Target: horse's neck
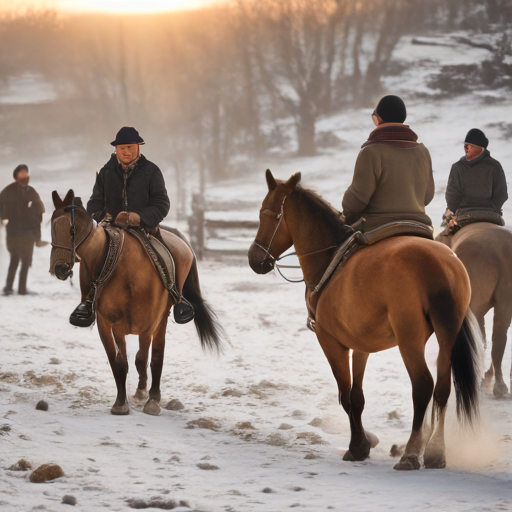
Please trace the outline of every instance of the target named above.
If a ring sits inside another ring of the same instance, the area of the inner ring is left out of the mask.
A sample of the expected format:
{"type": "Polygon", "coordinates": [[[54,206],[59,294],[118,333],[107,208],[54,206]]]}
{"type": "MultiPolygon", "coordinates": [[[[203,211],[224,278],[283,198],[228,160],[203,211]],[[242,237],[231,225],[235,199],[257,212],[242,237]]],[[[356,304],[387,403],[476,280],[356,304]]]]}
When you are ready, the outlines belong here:
{"type": "Polygon", "coordinates": [[[308,288],[313,288],[317,285],[327,268],[340,241],[340,232],[335,232],[329,227],[316,221],[311,217],[304,215],[304,211],[299,203],[290,201],[289,211],[292,215],[288,215],[286,220],[299,261],[304,278],[305,283],[308,288]]]}
{"type": "Polygon", "coordinates": [[[106,250],[106,246],[108,242],[106,233],[103,227],[101,227],[94,223],[92,228],[92,232],[77,251],[77,253],[80,258],[85,264],[96,279],[103,268],[104,259],[102,256],[106,250]]]}

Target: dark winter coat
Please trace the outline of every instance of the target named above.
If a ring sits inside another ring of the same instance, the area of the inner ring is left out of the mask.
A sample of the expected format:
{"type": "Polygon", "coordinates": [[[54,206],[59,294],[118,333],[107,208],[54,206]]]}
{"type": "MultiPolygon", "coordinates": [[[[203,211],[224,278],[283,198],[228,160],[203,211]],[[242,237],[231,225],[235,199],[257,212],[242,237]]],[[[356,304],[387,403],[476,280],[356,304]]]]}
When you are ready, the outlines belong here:
{"type": "Polygon", "coordinates": [[[87,211],[97,219],[101,219],[109,212],[114,220],[121,211],[134,212],[140,216],[142,225],[149,228],[154,228],[164,219],[170,209],[170,203],[161,171],[155,164],[149,161],[142,155],[133,169],[128,172],[126,183],[126,198],[124,188],[124,171],[115,154],[113,154],[108,162],[100,171],[97,176],[92,195],[87,204],[87,211]]]}
{"type": "Polygon", "coordinates": [[[7,235],[16,235],[34,231],[38,233],[42,219],[42,215],[45,211],[44,205],[39,195],[33,187],[29,186],[24,187],[15,182],[2,189],[0,196],[0,219],[9,221],[6,227],[7,235]]]}
{"type": "Polygon", "coordinates": [[[504,203],[508,198],[506,178],[500,163],[491,157],[488,150],[484,150],[482,154],[472,160],[468,161],[465,156],[452,165],[445,196],[448,208],[453,212],[470,209],[489,210],[500,213],[504,203]]]}

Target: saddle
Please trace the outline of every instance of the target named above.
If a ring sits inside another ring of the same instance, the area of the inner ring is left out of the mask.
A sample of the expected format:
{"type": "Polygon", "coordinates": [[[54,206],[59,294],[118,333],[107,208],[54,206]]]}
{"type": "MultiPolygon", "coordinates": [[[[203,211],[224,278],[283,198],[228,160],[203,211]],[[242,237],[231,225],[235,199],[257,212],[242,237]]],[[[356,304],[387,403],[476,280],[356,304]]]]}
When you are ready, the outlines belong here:
{"type": "Polygon", "coordinates": [[[486,222],[501,226],[505,226],[505,222],[502,216],[498,213],[487,210],[469,210],[465,212],[457,212],[454,218],[457,222],[452,226],[447,226],[442,234],[445,236],[452,237],[463,227],[473,223],[486,222]]]}
{"type": "MultiPolygon", "coordinates": [[[[308,318],[307,325],[313,332],[315,323],[316,307],[322,290],[332,277],[336,273],[342,269],[353,254],[367,246],[372,245],[384,239],[396,236],[417,236],[433,240],[433,228],[423,223],[412,221],[398,221],[391,222],[365,232],[355,231],[338,247],[329,265],[317,285],[311,290],[306,290],[306,300],[308,311],[308,318]]],[[[361,224],[357,224],[352,227],[357,229],[361,224]]]]}

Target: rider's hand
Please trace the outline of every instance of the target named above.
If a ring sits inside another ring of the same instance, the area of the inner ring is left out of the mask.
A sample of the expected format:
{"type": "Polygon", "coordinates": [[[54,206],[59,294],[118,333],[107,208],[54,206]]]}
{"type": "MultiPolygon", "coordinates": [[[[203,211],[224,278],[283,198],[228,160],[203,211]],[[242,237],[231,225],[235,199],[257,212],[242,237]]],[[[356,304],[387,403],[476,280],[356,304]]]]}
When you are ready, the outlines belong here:
{"type": "Polygon", "coordinates": [[[115,223],[123,227],[132,226],[140,226],[140,217],[137,213],[133,212],[125,212],[123,211],[118,214],[115,220],[115,223]]]}

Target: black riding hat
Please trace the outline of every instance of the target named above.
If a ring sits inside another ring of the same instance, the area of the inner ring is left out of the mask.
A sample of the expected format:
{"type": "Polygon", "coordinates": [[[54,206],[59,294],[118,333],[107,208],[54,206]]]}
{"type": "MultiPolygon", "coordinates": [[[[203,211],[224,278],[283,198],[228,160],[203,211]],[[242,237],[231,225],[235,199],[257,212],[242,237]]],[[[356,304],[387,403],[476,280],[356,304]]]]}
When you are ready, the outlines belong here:
{"type": "Polygon", "coordinates": [[[135,128],[131,127],[122,127],[118,132],[115,140],[111,144],[112,146],[134,144],[145,144],[144,140],[140,136],[138,132],[135,128]]]}

